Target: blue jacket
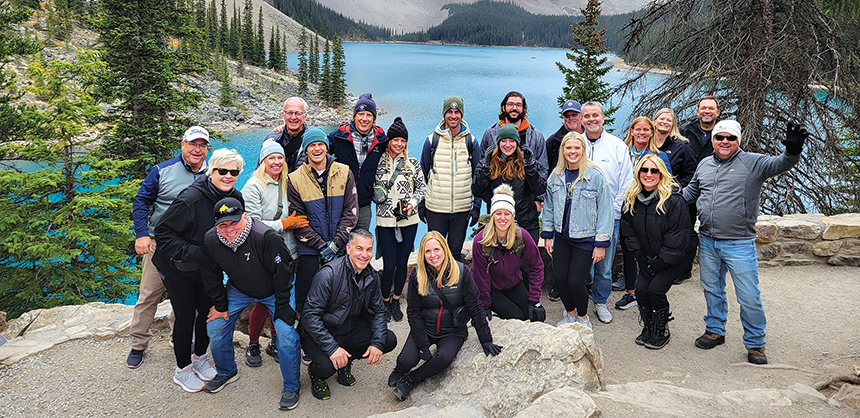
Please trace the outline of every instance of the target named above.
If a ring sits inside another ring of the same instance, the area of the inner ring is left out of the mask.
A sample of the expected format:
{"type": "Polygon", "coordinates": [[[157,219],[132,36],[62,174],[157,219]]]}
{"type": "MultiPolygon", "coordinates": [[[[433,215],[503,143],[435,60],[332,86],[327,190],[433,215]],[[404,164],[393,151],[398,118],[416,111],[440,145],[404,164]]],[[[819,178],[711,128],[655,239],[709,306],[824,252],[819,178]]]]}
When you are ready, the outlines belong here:
{"type": "Polygon", "coordinates": [[[354,145],[352,133],[355,129],[354,124],[350,123],[341,125],[328,135],[329,145],[328,151],[339,162],[348,166],[355,180],[358,197],[358,207],[363,207],[371,204],[376,172],[381,155],[387,148],[388,139],[383,129],[377,125],[372,128],[375,137],[368,151],[366,158],[360,168],[354,145]]]}
{"type": "MultiPolygon", "coordinates": [[[[613,197],[600,169],[596,167],[586,167],[583,179],[575,184],[571,193],[571,200],[568,235],[572,238],[585,238],[594,237],[595,241],[609,241],[614,227],[614,218],[613,197]]],[[[559,175],[552,171],[548,180],[545,204],[543,208],[542,238],[552,238],[555,232],[562,234],[562,229],[568,186],[565,181],[564,174],[559,175]]]]}
{"type": "Polygon", "coordinates": [[[200,170],[194,172],[191,167],[180,155],[153,166],[149,173],[142,183],[133,202],[132,217],[134,224],[135,237],[154,236],[154,228],[158,226],[164,213],[181,191],[185,189],[200,177],[204,177],[207,169],[207,164],[204,162],[200,170]]]}

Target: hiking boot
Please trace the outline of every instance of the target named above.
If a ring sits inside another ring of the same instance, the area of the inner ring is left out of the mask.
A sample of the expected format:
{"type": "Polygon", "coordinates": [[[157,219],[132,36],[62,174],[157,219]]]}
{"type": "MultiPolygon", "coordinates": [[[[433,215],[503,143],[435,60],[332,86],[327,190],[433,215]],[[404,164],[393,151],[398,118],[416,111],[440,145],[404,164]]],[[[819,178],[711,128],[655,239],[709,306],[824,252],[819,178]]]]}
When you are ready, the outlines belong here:
{"type": "Polygon", "coordinates": [[[601,304],[595,304],[594,310],[597,315],[600,322],[605,323],[610,323],[612,320],[612,316],[610,312],[607,308],[605,303],[601,304]]]}
{"type": "Polygon", "coordinates": [[[279,363],[279,359],[278,350],[274,340],[277,336],[273,336],[273,338],[268,345],[265,351],[266,353],[274,359],[276,363],[279,363]]]}
{"type": "Polygon", "coordinates": [[[553,287],[548,294],[548,299],[555,302],[560,300],[560,295],[556,287],[553,287]]]}
{"type": "Polygon", "coordinates": [[[402,320],[404,316],[400,306],[400,299],[391,298],[390,309],[391,316],[393,320],[398,322],[402,320]]]}
{"type": "Polygon", "coordinates": [[[173,382],[179,385],[184,391],[191,393],[196,393],[201,391],[204,389],[205,383],[198,378],[197,374],[193,370],[190,364],[182,369],[177,367],[173,378],[173,382]]]}
{"type": "Polygon", "coordinates": [[[640,321],[643,325],[642,331],[638,337],[636,337],[635,342],[638,345],[645,345],[647,341],[651,338],[653,330],[654,319],[654,315],[652,307],[644,307],[640,305],[639,307],[640,321]]]}
{"type": "Polygon", "coordinates": [[[129,354],[127,358],[127,367],[133,369],[138,368],[142,363],[144,355],[144,350],[138,350],[132,349],[129,354]]]}
{"type": "Polygon", "coordinates": [[[299,391],[291,392],[284,390],[282,394],[281,398],[279,402],[279,410],[291,410],[297,407],[299,400],[299,391]]]}
{"type": "Polygon", "coordinates": [[[695,340],[695,346],[702,349],[711,349],[721,344],[725,344],[725,336],[706,331],[704,334],[695,340]]]}
{"type": "Polygon", "coordinates": [[[391,308],[392,303],[390,299],[389,301],[383,301],[385,309],[385,319],[386,323],[390,322],[392,318],[392,306],[391,308]]]}
{"type": "Polygon", "coordinates": [[[388,378],[388,386],[391,387],[396,387],[398,380],[405,374],[396,368],[391,372],[391,373],[388,378]]]}
{"type": "Polygon", "coordinates": [[[765,353],[765,347],[761,347],[757,348],[748,348],[748,363],[763,365],[761,364],[767,364],[767,359],[765,353]]]}
{"type": "Polygon", "coordinates": [[[309,368],[308,372],[311,382],[311,387],[312,395],[316,398],[322,400],[326,400],[330,399],[331,394],[330,389],[325,379],[317,378],[311,373],[309,368]]]}
{"type": "Polygon", "coordinates": [[[255,342],[253,343],[249,343],[245,351],[245,360],[246,364],[250,367],[260,367],[262,363],[260,347],[259,342],[255,342]]]}
{"type": "Polygon", "coordinates": [[[670,332],[668,326],[667,327],[668,322],[674,319],[671,315],[668,308],[664,308],[654,312],[653,317],[653,331],[650,338],[644,344],[646,348],[653,349],[661,349],[670,341],[670,332]]]}
{"type": "Polygon", "coordinates": [[[216,393],[223,389],[227,384],[235,382],[238,378],[238,374],[235,371],[229,375],[216,375],[213,379],[206,383],[204,390],[209,393],[216,393]]]}
{"type": "Polygon", "coordinates": [[[201,380],[205,382],[210,380],[217,375],[217,371],[209,364],[210,354],[205,354],[197,359],[196,360],[192,354],[192,360],[191,365],[194,372],[199,378],[201,380]]]}
{"type": "Polygon", "coordinates": [[[612,282],[612,291],[621,291],[626,290],[626,284],[625,277],[623,273],[624,272],[619,272],[615,281],[612,282]]]}
{"type": "Polygon", "coordinates": [[[637,301],[634,293],[625,292],[621,299],[617,301],[615,305],[616,309],[622,310],[626,310],[632,307],[637,306],[637,301]]]}
{"type": "Polygon", "coordinates": [[[679,277],[674,280],[673,284],[680,284],[687,280],[691,278],[691,272],[688,272],[679,277]]]}
{"type": "Polygon", "coordinates": [[[337,370],[337,377],[336,379],[338,383],[344,386],[350,387],[355,385],[356,381],[354,377],[351,373],[351,362],[348,362],[347,365],[342,368],[337,370]]]}
{"type": "Polygon", "coordinates": [[[397,381],[396,386],[393,391],[396,397],[400,401],[404,401],[408,396],[414,387],[414,382],[412,379],[410,374],[406,374],[397,381]]]}

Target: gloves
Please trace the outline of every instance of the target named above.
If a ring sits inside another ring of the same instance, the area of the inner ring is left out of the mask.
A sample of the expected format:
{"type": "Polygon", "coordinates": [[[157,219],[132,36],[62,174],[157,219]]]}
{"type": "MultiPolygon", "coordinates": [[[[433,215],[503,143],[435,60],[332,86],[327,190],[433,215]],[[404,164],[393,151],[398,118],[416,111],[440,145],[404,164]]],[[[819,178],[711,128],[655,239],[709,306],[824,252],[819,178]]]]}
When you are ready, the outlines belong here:
{"type": "Polygon", "coordinates": [[[658,257],[648,257],[647,259],[650,271],[655,273],[666,269],[668,265],[658,257]]]}
{"type": "Polygon", "coordinates": [[[485,355],[490,356],[490,355],[494,356],[498,355],[503,347],[495,344],[492,342],[484,342],[483,344],[482,342],[482,347],[485,354],[485,355]]]}
{"type": "Polygon", "coordinates": [[[492,319],[493,315],[492,311],[490,308],[486,308],[485,311],[485,313],[487,317],[487,321],[489,321],[492,319]]]}
{"type": "Polygon", "coordinates": [[[527,166],[534,162],[534,159],[532,151],[527,147],[523,146],[524,147],[520,147],[521,151],[523,154],[524,160],[524,164],[527,166]]]}
{"type": "Polygon", "coordinates": [[[636,255],[635,258],[640,271],[649,278],[655,276],[648,262],[647,258],[643,255],[636,255]]]}
{"type": "Polygon", "coordinates": [[[804,143],[809,136],[809,134],[805,128],[792,122],[788,122],[786,129],[786,138],[781,142],[785,145],[786,153],[793,156],[801,154],[804,143]]]}
{"type": "Polygon", "coordinates": [[[327,242],[320,250],[320,259],[323,264],[327,263],[337,258],[337,254],[339,250],[338,246],[333,242],[327,242]]]}
{"type": "Polygon", "coordinates": [[[533,322],[544,322],[546,318],[546,311],[544,307],[538,302],[529,302],[528,307],[528,315],[529,319],[533,322]]]}
{"type": "Polygon", "coordinates": [[[432,355],[429,349],[429,347],[423,347],[419,349],[419,358],[425,361],[428,361],[432,359],[432,355]]]}
{"type": "Polygon", "coordinates": [[[279,306],[276,309],[274,317],[282,320],[289,326],[293,326],[297,318],[295,310],[287,304],[283,307],[279,306]]]}
{"type": "Polygon", "coordinates": [[[284,230],[290,230],[302,228],[307,227],[309,223],[305,215],[296,216],[296,211],[294,211],[286,218],[281,220],[282,226],[284,230]]]}
{"type": "Polygon", "coordinates": [[[473,206],[469,213],[470,221],[470,226],[474,226],[478,223],[480,216],[480,205],[476,206],[473,206]]]}
{"type": "Polygon", "coordinates": [[[426,216],[426,210],[425,201],[423,200],[419,202],[416,208],[420,221],[426,224],[427,223],[426,216]]]}

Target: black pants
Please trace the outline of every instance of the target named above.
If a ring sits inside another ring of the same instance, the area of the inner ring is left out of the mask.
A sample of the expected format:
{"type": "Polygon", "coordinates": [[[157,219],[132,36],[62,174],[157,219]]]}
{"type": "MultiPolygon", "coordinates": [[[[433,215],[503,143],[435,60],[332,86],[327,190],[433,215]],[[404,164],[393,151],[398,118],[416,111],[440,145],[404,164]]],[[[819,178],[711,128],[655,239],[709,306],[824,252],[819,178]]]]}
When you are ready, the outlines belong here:
{"type": "Polygon", "coordinates": [[[191,357],[192,335],[194,340],[194,354],[200,356],[205,354],[209,345],[209,338],[207,333],[206,320],[210,309],[213,305],[206,293],[201,282],[197,283],[182,277],[176,277],[164,276],[164,284],[170,296],[170,300],[175,317],[173,332],[174,353],[177,367],[184,368],[191,364],[191,357]]]}
{"type": "Polygon", "coordinates": [[[446,237],[448,245],[454,258],[459,261],[462,261],[462,250],[467,232],[469,217],[469,212],[447,213],[437,213],[427,210],[426,215],[428,230],[433,230],[437,231],[444,237],[446,237]]]}
{"type": "MultiPolygon", "coordinates": [[[[412,379],[415,384],[420,383],[428,378],[441,373],[448,368],[455,358],[464,342],[463,338],[456,336],[447,336],[442,338],[430,340],[431,345],[436,344],[437,348],[437,352],[430,360],[425,362],[415,370],[410,373],[412,379]]],[[[401,352],[397,358],[396,369],[404,373],[408,372],[417,365],[420,359],[418,353],[418,349],[411,334],[407,339],[401,352]]]]}
{"type": "MultiPolygon", "coordinates": [[[[335,373],[336,371],[329,357],[317,344],[310,335],[304,332],[301,338],[301,345],[306,355],[310,356],[311,362],[309,369],[310,373],[316,378],[326,379],[335,373]]],[[[340,347],[347,351],[351,356],[350,361],[360,359],[370,345],[371,337],[371,331],[369,327],[360,327],[352,330],[348,333],[343,335],[336,335],[335,339],[340,347]]],[[[386,340],[382,349],[383,353],[387,353],[391,351],[395,348],[397,343],[396,336],[390,330],[386,330],[386,340]]]]}
{"type": "Polygon", "coordinates": [[[388,299],[391,294],[392,284],[394,285],[393,294],[399,297],[402,293],[406,280],[408,258],[412,250],[417,232],[417,224],[400,228],[403,241],[398,243],[395,237],[395,228],[391,227],[376,227],[377,247],[377,254],[381,255],[383,262],[383,268],[380,280],[383,298],[388,299]]]}
{"type": "Polygon", "coordinates": [[[314,276],[320,267],[318,255],[300,255],[296,263],[295,291],[296,305],[296,312],[301,314],[314,276]]]}
{"type": "Polygon", "coordinates": [[[491,289],[491,308],[501,319],[517,319],[524,320],[528,319],[528,296],[527,289],[522,281],[512,288],[507,290],[491,289]]]}
{"type": "Polygon", "coordinates": [[[638,273],[638,267],[633,252],[627,249],[626,245],[622,237],[621,239],[620,237],[622,254],[622,268],[624,273],[626,290],[631,291],[636,289],[636,285],[638,273]]]}
{"type": "Polygon", "coordinates": [[[676,265],[670,266],[666,269],[655,273],[653,277],[649,277],[646,273],[640,272],[635,292],[638,305],[647,308],[649,307],[655,310],[669,308],[669,303],[666,295],[676,278],[677,278],[692,265],[695,252],[689,252],[682,261],[682,262],[676,265]]]}
{"type": "Polygon", "coordinates": [[[590,270],[593,264],[592,260],[593,250],[584,250],[573,246],[561,239],[555,239],[553,247],[553,273],[559,293],[566,311],[571,312],[575,310],[579,316],[587,315],[588,295],[585,282],[590,275],[590,270]]]}

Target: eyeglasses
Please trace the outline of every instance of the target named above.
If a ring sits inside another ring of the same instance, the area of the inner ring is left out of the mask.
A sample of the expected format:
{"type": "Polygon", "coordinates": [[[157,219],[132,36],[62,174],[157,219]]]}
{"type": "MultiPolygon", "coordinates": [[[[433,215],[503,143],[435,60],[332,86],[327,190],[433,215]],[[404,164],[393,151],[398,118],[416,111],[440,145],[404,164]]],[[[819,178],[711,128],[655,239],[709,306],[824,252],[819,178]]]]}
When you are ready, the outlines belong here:
{"type": "Polygon", "coordinates": [[[306,114],[306,112],[294,111],[284,111],[283,114],[284,116],[289,117],[294,117],[292,116],[300,117],[306,114]]]}
{"type": "Polygon", "coordinates": [[[641,167],[639,171],[640,173],[645,174],[649,173],[650,172],[652,174],[659,174],[660,172],[661,171],[657,168],[653,168],[641,167]]]}
{"type": "Polygon", "coordinates": [[[195,148],[208,150],[211,146],[207,143],[186,142],[192,149],[195,148]]]}
{"type": "Polygon", "coordinates": [[[507,102],[504,104],[508,107],[519,108],[523,108],[523,103],[507,102]]]}
{"type": "Polygon", "coordinates": [[[240,170],[238,169],[234,169],[218,168],[214,170],[217,171],[219,175],[224,176],[228,174],[228,172],[231,176],[236,177],[240,174],[240,170]]]}
{"type": "Polygon", "coordinates": [[[734,142],[738,140],[738,137],[733,135],[721,135],[717,134],[719,135],[714,135],[714,137],[718,142],[722,142],[723,140],[727,140],[731,142],[734,142]]]}
{"type": "Polygon", "coordinates": [[[580,113],[574,112],[570,112],[572,113],[565,113],[563,116],[564,119],[572,119],[576,118],[580,116],[580,113]]]}

